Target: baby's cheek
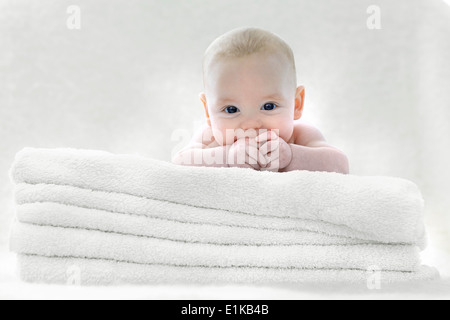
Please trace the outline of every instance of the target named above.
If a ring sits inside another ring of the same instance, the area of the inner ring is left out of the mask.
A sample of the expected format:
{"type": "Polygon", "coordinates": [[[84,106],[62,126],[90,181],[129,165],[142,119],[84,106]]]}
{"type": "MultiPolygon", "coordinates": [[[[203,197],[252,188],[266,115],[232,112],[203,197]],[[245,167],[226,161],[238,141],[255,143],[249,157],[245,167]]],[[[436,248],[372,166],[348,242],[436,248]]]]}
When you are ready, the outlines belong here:
{"type": "Polygon", "coordinates": [[[293,129],[293,125],[294,125],[292,120],[278,119],[276,121],[267,124],[267,127],[272,129],[273,130],[278,130],[276,131],[278,135],[278,136],[285,140],[289,140],[292,135],[293,129]]]}
{"type": "Polygon", "coordinates": [[[235,133],[234,129],[226,129],[224,134],[226,138],[226,144],[229,145],[233,144],[235,141],[235,133]]]}
{"type": "Polygon", "coordinates": [[[287,142],[291,138],[292,134],[292,130],[291,130],[288,128],[282,128],[277,130],[278,136],[287,142]]]}
{"type": "Polygon", "coordinates": [[[283,127],[282,128],[280,131],[281,137],[287,142],[290,140],[293,134],[294,130],[294,124],[292,120],[290,123],[283,127]]]}

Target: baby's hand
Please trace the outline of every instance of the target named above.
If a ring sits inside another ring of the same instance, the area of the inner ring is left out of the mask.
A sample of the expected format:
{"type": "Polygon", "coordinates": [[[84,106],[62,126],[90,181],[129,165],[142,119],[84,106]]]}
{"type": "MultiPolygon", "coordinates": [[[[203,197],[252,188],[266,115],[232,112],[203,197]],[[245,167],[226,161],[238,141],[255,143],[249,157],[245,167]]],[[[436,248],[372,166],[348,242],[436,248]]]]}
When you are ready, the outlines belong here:
{"type": "Polygon", "coordinates": [[[259,152],[262,153],[266,161],[265,160],[266,165],[262,170],[274,171],[278,171],[285,168],[289,165],[292,160],[293,155],[292,150],[288,143],[283,139],[279,137],[275,131],[268,131],[258,135],[255,139],[259,146],[259,152]]]}
{"type": "Polygon", "coordinates": [[[245,137],[238,140],[232,144],[228,151],[227,163],[229,167],[252,168],[256,170],[260,170],[262,166],[266,166],[266,161],[264,156],[258,149],[258,145],[256,141],[247,137],[245,137]]]}

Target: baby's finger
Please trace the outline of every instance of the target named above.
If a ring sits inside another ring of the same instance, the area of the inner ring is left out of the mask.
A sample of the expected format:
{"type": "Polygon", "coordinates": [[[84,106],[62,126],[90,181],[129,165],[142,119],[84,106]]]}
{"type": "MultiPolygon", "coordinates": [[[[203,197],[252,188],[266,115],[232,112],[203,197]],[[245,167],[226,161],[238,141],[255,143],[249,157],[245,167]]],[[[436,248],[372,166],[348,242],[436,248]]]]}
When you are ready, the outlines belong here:
{"type": "Polygon", "coordinates": [[[264,167],[266,164],[265,158],[263,154],[259,151],[258,144],[257,142],[252,139],[250,139],[246,142],[248,142],[247,147],[248,152],[247,153],[249,157],[258,163],[259,163],[259,166],[264,167]]]}
{"type": "Polygon", "coordinates": [[[247,163],[243,163],[245,164],[241,164],[237,165],[237,167],[242,168],[247,168],[251,169],[258,170],[258,168],[247,163]]]}
{"type": "Polygon", "coordinates": [[[271,141],[268,141],[263,144],[259,149],[260,151],[263,155],[267,155],[270,152],[272,152],[278,149],[280,144],[279,145],[279,141],[275,140],[271,141]]]}
{"type": "Polygon", "coordinates": [[[280,160],[279,159],[279,155],[280,157],[278,150],[274,151],[276,152],[271,152],[266,155],[265,156],[266,161],[269,165],[272,162],[280,160]]]}
{"type": "Polygon", "coordinates": [[[250,167],[256,170],[259,170],[260,166],[259,167],[258,162],[252,159],[251,160],[250,158],[248,163],[245,163],[250,167]]]}
{"type": "Polygon", "coordinates": [[[250,164],[255,164],[264,167],[266,164],[265,156],[259,151],[257,147],[253,146],[250,145],[248,149],[248,154],[249,158],[254,162],[250,164]]]}
{"type": "Polygon", "coordinates": [[[258,157],[258,150],[257,148],[250,145],[249,145],[247,149],[247,154],[249,158],[250,159],[254,161],[254,163],[257,163],[258,157]]]}
{"type": "Polygon", "coordinates": [[[261,171],[270,171],[277,172],[279,170],[279,166],[277,160],[276,160],[273,162],[268,163],[268,164],[265,168],[261,168],[261,171]]]}
{"type": "Polygon", "coordinates": [[[262,152],[258,150],[258,160],[260,167],[265,167],[267,165],[267,161],[265,156],[262,152]]]}
{"type": "Polygon", "coordinates": [[[257,170],[258,169],[257,164],[257,162],[255,161],[249,161],[249,158],[245,149],[241,148],[235,153],[233,153],[229,155],[228,162],[229,166],[234,167],[245,168],[249,168],[257,170]],[[257,165],[253,165],[250,163],[255,162],[256,164],[257,165]]]}

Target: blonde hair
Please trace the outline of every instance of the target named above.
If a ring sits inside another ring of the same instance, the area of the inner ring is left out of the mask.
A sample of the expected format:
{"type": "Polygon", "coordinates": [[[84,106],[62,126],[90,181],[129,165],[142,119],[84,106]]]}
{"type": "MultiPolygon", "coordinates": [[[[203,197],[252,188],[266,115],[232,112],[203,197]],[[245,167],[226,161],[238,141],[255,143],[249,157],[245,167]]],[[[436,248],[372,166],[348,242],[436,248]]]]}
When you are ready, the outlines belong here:
{"type": "Polygon", "coordinates": [[[203,78],[203,82],[205,86],[205,77],[208,71],[209,66],[214,62],[223,58],[237,58],[247,56],[257,52],[274,53],[281,53],[286,57],[290,65],[294,84],[296,88],[296,71],[294,55],[292,49],[285,41],[275,34],[259,28],[251,27],[242,27],[230,31],[220,36],[212,42],[206,50],[204,55],[202,64],[203,78]]]}

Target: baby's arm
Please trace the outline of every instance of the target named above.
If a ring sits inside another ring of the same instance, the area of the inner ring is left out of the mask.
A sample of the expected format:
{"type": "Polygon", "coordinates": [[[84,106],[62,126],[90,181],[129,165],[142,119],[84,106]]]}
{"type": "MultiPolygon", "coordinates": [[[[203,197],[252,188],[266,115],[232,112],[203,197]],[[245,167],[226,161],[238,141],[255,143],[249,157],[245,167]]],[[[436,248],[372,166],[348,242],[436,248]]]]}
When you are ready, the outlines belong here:
{"type": "Polygon", "coordinates": [[[349,164],[347,156],[340,150],[326,143],[325,139],[318,129],[310,125],[303,123],[298,123],[295,128],[296,140],[296,144],[289,144],[292,151],[292,159],[289,165],[279,172],[285,172],[295,170],[323,171],[330,172],[335,172],[345,174],[349,174],[349,164]]]}
{"type": "Polygon", "coordinates": [[[172,163],[179,165],[194,166],[223,167],[233,167],[248,168],[260,170],[260,163],[265,164],[265,159],[259,152],[256,143],[252,144],[248,138],[243,138],[239,139],[231,145],[220,146],[215,140],[209,126],[205,126],[195,134],[189,145],[177,153],[172,159],[172,163]]]}
{"type": "Polygon", "coordinates": [[[207,126],[205,126],[198,132],[194,136],[188,146],[179,151],[172,159],[172,163],[179,165],[192,166],[224,167],[228,167],[227,162],[227,146],[217,146],[212,137],[208,138],[209,130],[207,126]]]}
{"type": "Polygon", "coordinates": [[[292,160],[288,166],[280,170],[280,172],[286,172],[294,170],[324,171],[329,172],[335,172],[345,174],[349,174],[349,166],[347,157],[343,152],[331,146],[313,147],[303,146],[294,144],[290,144],[293,156],[292,155],[292,160]]]}
{"type": "Polygon", "coordinates": [[[264,133],[256,138],[260,146],[259,149],[266,158],[268,163],[266,170],[285,172],[296,170],[321,171],[349,174],[349,166],[347,157],[342,151],[326,143],[324,138],[318,129],[310,125],[303,123],[296,123],[294,131],[295,139],[295,143],[288,144],[274,132],[264,133]],[[269,155],[267,152],[274,149],[269,155]]]}
{"type": "Polygon", "coordinates": [[[226,146],[220,146],[212,148],[205,148],[199,147],[191,146],[182,150],[172,159],[172,163],[179,165],[192,166],[224,167],[228,167],[226,160],[227,158],[227,153],[226,146]]]}

